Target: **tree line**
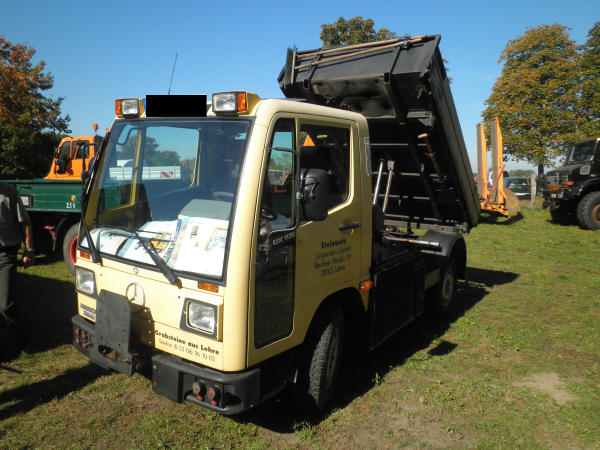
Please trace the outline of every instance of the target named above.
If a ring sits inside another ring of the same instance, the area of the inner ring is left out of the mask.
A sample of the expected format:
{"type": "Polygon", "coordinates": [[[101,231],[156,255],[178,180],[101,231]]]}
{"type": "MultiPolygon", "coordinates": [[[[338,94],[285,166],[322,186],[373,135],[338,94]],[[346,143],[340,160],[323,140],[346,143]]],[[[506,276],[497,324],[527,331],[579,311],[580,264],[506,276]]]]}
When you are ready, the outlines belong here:
{"type": "MultiPolygon", "coordinates": [[[[600,21],[589,30],[586,42],[580,46],[571,39],[567,27],[559,24],[543,25],[525,31],[523,35],[509,41],[499,57],[499,62],[503,63],[502,71],[485,103],[486,107],[482,113],[484,121],[497,116],[503,129],[504,154],[517,161],[525,161],[537,166],[539,174],[557,157],[565,154],[568,145],[573,142],[600,137],[600,21]]],[[[22,44],[13,44],[0,35],[0,178],[26,178],[46,175],[55,148],[62,137],[69,132],[70,117],[61,113],[62,97],[53,99],[43,94],[53,87],[53,76],[45,70],[45,61],[33,65],[34,50],[22,44]]],[[[320,37],[324,47],[339,46],[397,38],[398,34],[386,28],[375,29],[373,20],[359,16],[349,19],[339,18],[336,22],[321,25],[320,37]]]]}
{"type": "Polygon", "coordinates": [[[48,173],[54,150],[64,135],[70,132],[68,126],[70,117],[61,113],[62,96],[55,100],[43,94],[53,87],[53,76],[45,70],[45,62],[41,61],[33,66],[32,59],[36,51],[22,44],[13,44],[0,35],[0,179],[15,178],[26,178],[44,176],[48,173]]]}

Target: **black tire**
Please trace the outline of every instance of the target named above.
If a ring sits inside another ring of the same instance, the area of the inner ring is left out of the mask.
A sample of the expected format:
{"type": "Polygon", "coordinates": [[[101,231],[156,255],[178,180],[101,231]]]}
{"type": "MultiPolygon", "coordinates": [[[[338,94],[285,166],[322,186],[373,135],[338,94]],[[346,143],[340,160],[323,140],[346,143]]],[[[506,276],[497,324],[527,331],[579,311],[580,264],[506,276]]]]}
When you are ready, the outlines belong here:
{"type": "Polygon", "coordinates": [[[298,374],[296,382],[293,386],[293,397],[296,408],[313,413],[322,412],[331,399],[339,376],[342,360],[344,337],[344,315],[342,309],[337,307],[332,309],[324,311],[317,317],[309,330],[307,337],[299,353],[298,374]]]}
{"type": "Polygon", "coordinates": [[[588,193],[586,196],[585,195],[578,205],[577,210],[577,218],[579,223],[582,228],[593,230],[600,230],[600,191],[588,193]]]}
{"type": "Polygon", "coordinates": [[[440,317],[446,314],[452,309],[457,288],[458,270],[456,260],[451,256],[441,270],[440,282],[427,291],[426,306],[426,312],[433,317],[440,317]]]}
{"type": "Polygon", "coordinates": [[[64,236],[62,247],[62,252],[64,261],[68,269],[73,276],[75,274],[76,252],[78,232],[79,228],[79,222],[71,226],[67,231],[64,236]]]}

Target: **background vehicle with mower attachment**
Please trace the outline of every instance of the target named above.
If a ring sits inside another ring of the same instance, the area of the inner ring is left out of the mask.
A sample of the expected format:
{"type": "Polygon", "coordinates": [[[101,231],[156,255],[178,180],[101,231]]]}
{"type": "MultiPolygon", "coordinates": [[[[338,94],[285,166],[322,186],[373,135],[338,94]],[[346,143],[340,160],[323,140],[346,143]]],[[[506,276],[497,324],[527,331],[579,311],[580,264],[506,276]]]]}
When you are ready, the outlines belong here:
{"type": "Polygon", "coordinates": [[[552,218],[558,221],[562,221],[569,217],[576,216],[577,220],[582,228],[600,231],[600,139],[593,140],[574,144],[569,149],[565,165],[548,172],[543,179],[543,186],[544,208],[549,208],[552,218]]]}

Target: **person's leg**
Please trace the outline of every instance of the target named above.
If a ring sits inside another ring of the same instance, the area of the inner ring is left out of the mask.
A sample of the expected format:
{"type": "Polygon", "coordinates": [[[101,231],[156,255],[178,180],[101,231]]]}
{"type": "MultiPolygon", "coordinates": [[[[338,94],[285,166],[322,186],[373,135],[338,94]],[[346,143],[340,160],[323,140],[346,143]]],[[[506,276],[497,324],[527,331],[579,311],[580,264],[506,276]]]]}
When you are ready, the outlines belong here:
{"type": "Polygon", "coordinates": [[[17,260],[17,252],[10,250],[8,251],[0,251],[0,314],[4,313],[15,300],[15,284],[17,260]]]}
{"type": "Polygon", "coordinates": [[[16,251],[0,251],[0,361],[6,361],[18,356],[22,345],[18,326],[15,321],[15,314],[18,309],[15,303],[15,285],[17,258],[16,251]]]}

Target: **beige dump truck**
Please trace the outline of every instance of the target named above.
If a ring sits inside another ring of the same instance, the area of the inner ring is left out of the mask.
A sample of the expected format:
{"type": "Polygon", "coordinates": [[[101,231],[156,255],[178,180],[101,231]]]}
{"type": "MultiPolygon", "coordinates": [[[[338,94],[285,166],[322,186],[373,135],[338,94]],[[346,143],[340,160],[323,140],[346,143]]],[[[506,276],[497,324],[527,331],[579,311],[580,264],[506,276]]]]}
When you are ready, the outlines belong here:
{"type": "Polygon", "coordinates": [[[116,116],[84,191],[76,276],[79,312],[73,319],[73,345],[100,366],[130,375],[137,371],[151,372],[153,391],[177,402],[187,401],[224,414],[238,414],[289,388],[298,407],[321,411],[331,399],[341,368],[344,348],[371,350],[425,311],[441,315],[451,307],[458,279],[465,274],[467,251],[461,232],[467,232],[477,223],[479,202],[438,46],[440,36],[424,36],[323,53],[316,51],[291,53],[279,80],[286,99],[263,99],[247,91],[214,92],[208,112],[205,96],[151,96],[116,100],[116,116]],[[180,167],[179,178],[143,179],[144,160],[160,158],[180,167]],[[131,177],[111,176],[119,160],[132,160],[131,177]]]}

